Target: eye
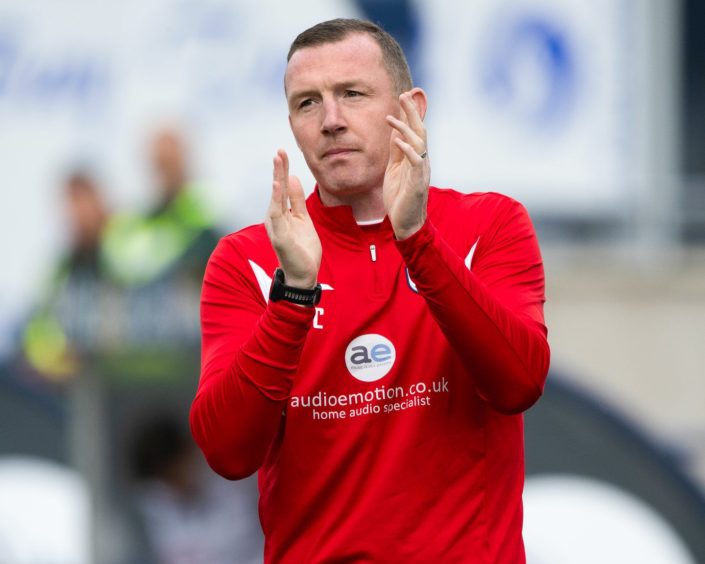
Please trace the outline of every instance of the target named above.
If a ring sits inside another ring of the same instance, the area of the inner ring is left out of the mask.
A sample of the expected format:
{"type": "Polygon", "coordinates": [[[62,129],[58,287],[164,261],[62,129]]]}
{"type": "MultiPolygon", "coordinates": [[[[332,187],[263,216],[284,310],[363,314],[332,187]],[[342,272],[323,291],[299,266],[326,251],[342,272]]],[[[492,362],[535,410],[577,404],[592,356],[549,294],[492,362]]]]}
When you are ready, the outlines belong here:
{"type": "Polygon", "coordinates": [[[346,90],[345,93],[345,97],[358,97],[363,95],[361,92],[353,90],[346,90]]]}
{"type": "Polygon", "coordinates": [[[298,108],[301,109],[305,108],[309,106],[313,103],[313,100],[310,98],[308,98],[303,100],[299,103],[298,108]]]}

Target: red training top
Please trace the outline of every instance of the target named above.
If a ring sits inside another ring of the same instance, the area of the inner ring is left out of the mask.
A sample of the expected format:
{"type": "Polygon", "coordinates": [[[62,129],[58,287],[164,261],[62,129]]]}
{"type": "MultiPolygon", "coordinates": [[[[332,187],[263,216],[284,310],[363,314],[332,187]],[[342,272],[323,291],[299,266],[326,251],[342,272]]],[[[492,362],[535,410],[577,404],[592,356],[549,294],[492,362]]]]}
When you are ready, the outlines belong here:
{"type": "Polygon", "coordinates": [[[306,308],[283,302],[267,302],[270,280],[278,263],[262,224],[223,237],[208,263],[202,293],[202,366],[200,383],[191,411],[192,432],[211,466],[226,478],[238,479],[260,470],[260,515],[265,537],[265,562],[407,562],[520,563],[525,561],[521,531],[524,464],[522,413],[541,395],[550,359],[543,316],[544,273],[534,230],[524,208],[514,200],[495,193],[465,195],[431,187],[426,225],[409,239],[396,241],[388,219],[373,227],[357,225],[349,207],[323,207],[316,191],[306,202],[323,247],[319,280],[325,289],[318,308],[306,308]]]}

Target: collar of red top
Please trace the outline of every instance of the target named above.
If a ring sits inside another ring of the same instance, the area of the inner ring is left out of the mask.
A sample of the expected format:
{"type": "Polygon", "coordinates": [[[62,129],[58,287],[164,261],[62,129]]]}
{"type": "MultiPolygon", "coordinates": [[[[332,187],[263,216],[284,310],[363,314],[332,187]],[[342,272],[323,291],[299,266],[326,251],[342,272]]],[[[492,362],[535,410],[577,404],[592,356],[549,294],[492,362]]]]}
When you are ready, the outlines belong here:
{"type": "Polygon", "coordinates": [[[320,199],[319,190],[317,184],[314,191],[307,199],[307,209],[317,230],[322,228],[331,235],[332,240],[346,246],[366,251],[368,244],[394,240],[394,233],[389,219],[386,215],[380,224],[359,226],[353,215],[351,206],[344,205],[336,206],[324,206],[320,199]]]}

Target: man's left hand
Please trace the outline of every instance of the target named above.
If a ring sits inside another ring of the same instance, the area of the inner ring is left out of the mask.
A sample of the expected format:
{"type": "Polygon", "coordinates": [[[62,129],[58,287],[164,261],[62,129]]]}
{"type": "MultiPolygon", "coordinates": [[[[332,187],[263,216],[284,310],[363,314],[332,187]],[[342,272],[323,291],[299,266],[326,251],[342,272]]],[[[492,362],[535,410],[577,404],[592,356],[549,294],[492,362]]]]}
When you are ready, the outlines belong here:
{"type": "Polygon", "coordinates": [[[383,191],[384,206],[393,228],[396,238],[400,240],[410,236],[420,229],[426,220],[428,192],[430,177],[430,164],[427,151],[427,138],[422,119],[426,109],[426,94],[418,87],[399,95],[401,109],[399,118],[390,115],[385,118],[392,128],[390,143],[390,155],[384,178],[383,191]]]}

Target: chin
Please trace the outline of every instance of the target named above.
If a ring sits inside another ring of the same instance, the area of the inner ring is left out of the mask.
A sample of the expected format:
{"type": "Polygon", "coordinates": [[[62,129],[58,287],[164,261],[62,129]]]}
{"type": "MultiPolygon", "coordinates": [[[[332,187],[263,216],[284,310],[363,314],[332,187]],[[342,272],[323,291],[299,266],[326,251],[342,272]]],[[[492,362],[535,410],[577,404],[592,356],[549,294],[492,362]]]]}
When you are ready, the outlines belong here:
{"type": "Polygon", "coordinates": [[[371,189],[370,184],[359,179],[336,179],[336,180],[320,183],[319,184],[322,188],[325,191],[332,195],[341,196],[349,196],[366,192],[371,189]]]}
{"type": "Polygon", "coordinates": [[[366,192],[377,186],[382,186],[384,176],[384,172],[376,179],[368,175],[350,174],[330,174],[316,177],[318,184],[331,194],[348,195],[366,192]]]}

